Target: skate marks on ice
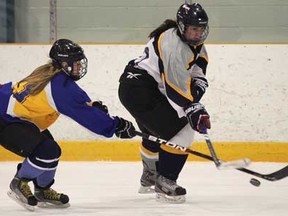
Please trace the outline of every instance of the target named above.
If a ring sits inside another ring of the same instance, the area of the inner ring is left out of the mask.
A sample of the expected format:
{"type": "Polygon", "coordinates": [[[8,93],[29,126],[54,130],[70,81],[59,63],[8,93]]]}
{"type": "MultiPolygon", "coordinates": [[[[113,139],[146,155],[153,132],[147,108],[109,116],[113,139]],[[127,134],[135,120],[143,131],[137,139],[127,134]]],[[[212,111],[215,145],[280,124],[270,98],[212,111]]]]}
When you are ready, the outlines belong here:
{"type": "MultiPolygon", "coordinates": [[[[195,215],[208,216],[269,216],[273,215],[282,216],[287,216],[288,206],[287,207],[288,198],[288,179],[284,179],[278,182],[267,182],[262,179],[260,187],[254,187],[248,182],[252,176],[232,170],[217,170],[213,163],[188,162],[185,166],[180,176],[178,183],[187,189],[186,202],[183,204],[170,204],[155,202],[155,194],[138,194],[139,184],[139,180],[142,168],[140,162],[60,162],[56,176],[56,180],[53,188],[68,194],[70,198],[71,207],[66,209],[48,209],[36,208],[34,213],[29,212],[9,198],[6,193],[10,182],[14,175],[17,163],[13,162],[0,162],[0,173],[2,177],[0,180],[0,203],[1,215],[9,216],[28,215],[34,214],[43,216],[45,215],[58,216],[62,215],[77,216],[82,215],[125,216],[129,215],[142,216],[176,215],[187,216],[195,215]]],[[[250,168],[268,173],[284,165],[280,163],[253,163],[250,168]]]]}

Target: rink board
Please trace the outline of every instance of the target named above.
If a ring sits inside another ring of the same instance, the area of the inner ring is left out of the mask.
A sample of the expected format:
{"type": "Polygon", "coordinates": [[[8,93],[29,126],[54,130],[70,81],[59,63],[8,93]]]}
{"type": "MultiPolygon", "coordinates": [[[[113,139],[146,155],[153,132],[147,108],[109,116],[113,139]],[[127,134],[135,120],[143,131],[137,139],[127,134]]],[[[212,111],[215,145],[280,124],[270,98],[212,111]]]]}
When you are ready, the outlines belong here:
{"type": "MultiPolygon", "coordinates": [[[[60,141],[58,142],[62,149],[62,153],[61,160],[64,161],[140,161],[139,148],[140,141],[72,141],[60,141]]],[[[239,158],[247,157],[254,161],[265,162],[288,162],[288,143],[262,142],[214,142],[213,144],[219,158],[223,160],[233,160],[239,158]]],[[[22,160],[21,158],[6,150],[2,147],[0,147],[0,161],[13,161],[22,160]]],[[[192,147],[192,149],[209,155],[209,152],[206,143],[202,142],[195,142],[192,147]]],[[[205,159],[199,158],[193,155],[189,155],[189,161],[205,161],[205,159]]]]}

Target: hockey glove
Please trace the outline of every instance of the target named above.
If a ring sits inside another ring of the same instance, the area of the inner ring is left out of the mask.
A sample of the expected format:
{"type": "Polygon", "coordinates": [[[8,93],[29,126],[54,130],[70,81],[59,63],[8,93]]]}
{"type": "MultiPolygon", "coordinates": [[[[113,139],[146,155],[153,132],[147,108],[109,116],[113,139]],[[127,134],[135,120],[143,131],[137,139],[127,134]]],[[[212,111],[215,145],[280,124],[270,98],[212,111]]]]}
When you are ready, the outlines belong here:
{"type": "Polygon", "coordinates": [[[135,129],[132,123],[131,122],[124,119],[120,117],[116,117],[118,120],[118,124],[115,130],[115,135],[119,138],[134,138],[132,137],[136,136],[135,131],[135,129]]]}
{"type": "Polygon", "coordinates": [[[203,77],[194,77],[192,81],[192,90],[191,88],[192,95],[194,99],[193,101],[195,102],[199,102],[202,97],[206,91],[207,86],[208,88],[208,83],[206,79],[203,77]]]}
{"type": "Polygon", "coordinates": [[[103,101],[94,101],[92,104],[93,107],[96,107],[107,114],[108,114],[108,107],[101,102],[103,101]]]}
{"type": "Polygon", "coordinates": [[[200,133],[205,133],[206,131],[206,129],[210,129],[211,128],[211,124],[209,119],[210,117],[205,108],[201,103],[191,103],[188,107],[184,109],[188,121],[192,128],[200,133]]]}

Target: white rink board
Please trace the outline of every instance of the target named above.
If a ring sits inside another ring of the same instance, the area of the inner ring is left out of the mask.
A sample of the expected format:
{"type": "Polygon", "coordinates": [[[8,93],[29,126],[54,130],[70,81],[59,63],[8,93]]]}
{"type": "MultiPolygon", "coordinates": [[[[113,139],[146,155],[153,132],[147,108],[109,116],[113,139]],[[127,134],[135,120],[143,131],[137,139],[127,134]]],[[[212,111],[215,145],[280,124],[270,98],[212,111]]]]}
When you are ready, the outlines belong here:
{"type": "MultiPolygon", "coordinates": [[[[288,75],[287,71],[288,65],[288,45],[215,45],[209,44],[207,48],[209,56],[209,62],[207,76],[210,86],[202,100],[211,116],[212,125],[211,138],[215,141],[246,141],[273,142],[288,142],[288,104],[287,100],[288,92],[288,75]]],[[[118,98],[118,80],[127,62],[134,57],[141,55],[144,45],[83,45],[89,61],[88,73],[83,79],[79,81],[79,85],[84,88],[93,100],[102,100],[107,104],[112,115],[118,115],[132,120],[132,118],[122,106],[118,98]]],[[[1,45],[0,53],[1,59],[0,72],[0,82],[17,81],[29,74],[36,67],[47,62],[50,45],[1,45]]],[[[103,139],[103,137],[93,135],[69,119],[61,116],[59,120],[51,127],[51,131],[57,140],[88,140],[103,139]]],[[[196,140],[202,138],[196,135],[196,140]]]]}

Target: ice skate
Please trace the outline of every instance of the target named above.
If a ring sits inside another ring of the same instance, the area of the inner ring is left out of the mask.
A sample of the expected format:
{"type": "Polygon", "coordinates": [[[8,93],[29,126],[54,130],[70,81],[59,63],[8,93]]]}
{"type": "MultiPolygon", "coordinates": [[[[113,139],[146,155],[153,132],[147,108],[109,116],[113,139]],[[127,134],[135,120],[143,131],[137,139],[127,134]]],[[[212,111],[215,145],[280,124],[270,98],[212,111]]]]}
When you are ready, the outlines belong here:
{"type": "Polygon", "coordinates": [[[156,201],[170,203],[184,203],[186,200],[185,196],[186,194],[186,189],[178,185],[177,185],[176,181],[174,181],[164,177],[165,176],[158,175],[156,180],[155,187],[156,197],[156,201]]]}
{"type": "Polygon", "coordinates": [[[38,202],[34,195],[32,193],[28,184],[28,181],[23,179],[17,178],[19,177],[14,177],[10,184],[10,191],[7,192],[8,196],[26,209],[30,211],[34,211],[36,206],[38,202]]]}
{"type": "Polygon", "coordinates": [[[142,194],[146,194],[153,193],[155,192],[155,188],[156,172],[154,171],[152,171],[144,167],[142,175],[140,181],[141,186],[140,187],[138,191],[138,193],[142,194]]]}
{"type": "Polygon", "coordinates": [[[51,188],[46,189],[38,188],[40,187],[35,187],[34,195],[38,201],[38,207],[47,208],[66,208],[70,206],[69,202],[69,198],[67,195],[60,193],[57,192],[51,188]]]}
{"type": "Polygon", "coordinates": [[[153,159],[149,159],[142,156],[143,170],[143,172],[140,181],[140,187],[137,193],[144,194],[154,193],[155,191],[156,172],[156,168],[155,164],[158,159],[157,160],[153,159]]]}

